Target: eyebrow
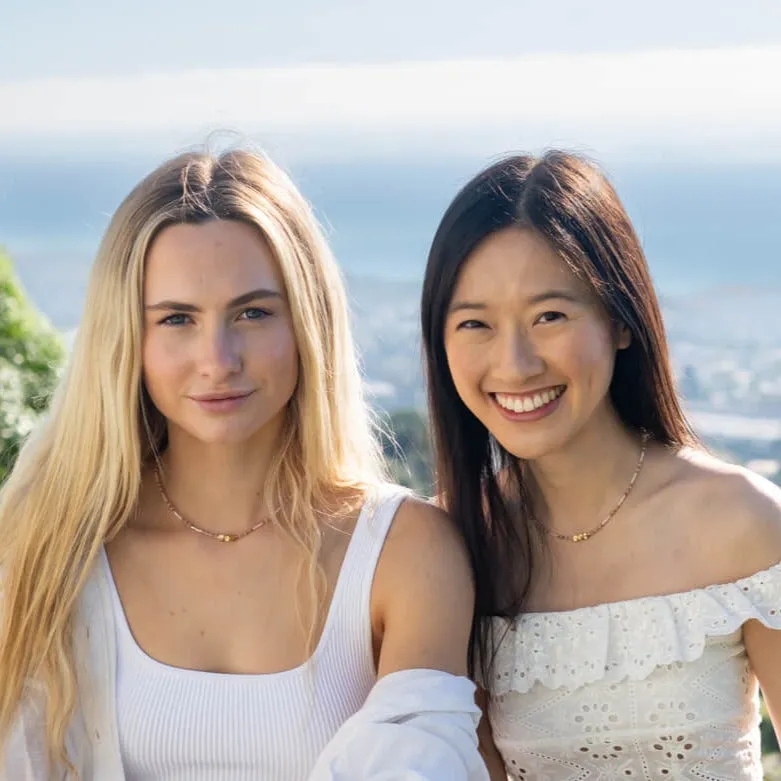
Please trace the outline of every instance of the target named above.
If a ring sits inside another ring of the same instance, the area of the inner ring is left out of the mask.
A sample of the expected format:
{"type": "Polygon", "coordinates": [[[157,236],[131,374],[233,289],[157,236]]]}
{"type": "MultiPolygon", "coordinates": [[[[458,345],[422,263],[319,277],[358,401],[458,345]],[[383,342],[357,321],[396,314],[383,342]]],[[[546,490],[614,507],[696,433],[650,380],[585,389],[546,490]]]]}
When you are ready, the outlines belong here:
{"type": "MultiPolygon", "coordinates": [[[[229,301],[227,307],[228,309],[238,307],[256,301],[270,298],[281,299],[282,297],[281,293],[275,290],[260,288],[243,294],[229,301]]],[[[145,311],[174,310],[184,312],[200,312],[201,308],[196,305],[189,303],[170,300],[164,300],[146,306],[145,311]]]]}
{"type": "Polygon", "coordinates": [[[572,303],[583,303],[583,298],[575,293],[564,290],[552,289],[530,297],[527,301],[527,304],[534,305],[552,300],[563,300],[572,303]]]}
{"type": "MultiPolygon", "coordinates": [[[[552,300],[564,300],[569,302],[578,304],[583,302],[582,298],[571,292],[563,290],[548,290],[529,297],[526,301],[526,305],[537,305],[552,300]]],[[[449,315],[450,314],[466,310],[476,310],[481,311],[488,308],[487,304],[482,302],[476,302],[465,300],[459,300],[452,303],[448,310],[449,315]]]]}

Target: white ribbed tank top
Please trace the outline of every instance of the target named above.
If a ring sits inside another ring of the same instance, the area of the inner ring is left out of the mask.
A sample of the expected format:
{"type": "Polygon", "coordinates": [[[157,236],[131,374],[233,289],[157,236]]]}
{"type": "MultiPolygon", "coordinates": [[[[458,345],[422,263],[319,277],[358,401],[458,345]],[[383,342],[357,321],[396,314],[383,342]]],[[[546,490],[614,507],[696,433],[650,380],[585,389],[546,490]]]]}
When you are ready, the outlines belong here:
{"type": "Polygon", "coordinates": [[[364,503],[343,561],[321,637],[310,661],[296,668],[278,673],[254,675],[222,674],[176,668],[152,659],[138,646],[130,630],[105,553],[102,558],[111,587],[117,637],[117,720],[121,755],[127,781],[305,781],[322,750],[342,724],[361,707],[376,680],[372,646],[370,596],[376,565],[387,533],[399,504],[409,492],[396,486],[386,486],[364,503]]]}

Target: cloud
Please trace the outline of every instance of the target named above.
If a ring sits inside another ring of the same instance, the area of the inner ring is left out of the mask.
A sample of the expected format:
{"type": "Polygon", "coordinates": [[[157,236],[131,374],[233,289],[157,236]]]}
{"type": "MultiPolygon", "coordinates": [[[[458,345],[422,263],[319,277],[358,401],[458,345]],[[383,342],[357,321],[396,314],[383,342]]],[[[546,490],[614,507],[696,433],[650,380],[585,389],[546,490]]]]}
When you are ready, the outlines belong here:
{"type": "Polygon", "coordinates": [[[543,54],[508,60],[409,62],[384,65],[314,65],[283,68],[203,70],[174,73],[148,73],[129,77],[46,79],[0,83],[0,140],[5,144],[67,141],[86,144],[116,142],[169,146],[201,141],[211,129],[230,129],[269,140],[284,148],[323,155],[370,150],[403,152],[407,148],[481,152],[511,146],[566,144],[619,150],[651,146],[749,155],[759,149],[781,156],[781,96],[775,74],[781,73],[781,48],[689,50],[594,54],[543,54]]]}

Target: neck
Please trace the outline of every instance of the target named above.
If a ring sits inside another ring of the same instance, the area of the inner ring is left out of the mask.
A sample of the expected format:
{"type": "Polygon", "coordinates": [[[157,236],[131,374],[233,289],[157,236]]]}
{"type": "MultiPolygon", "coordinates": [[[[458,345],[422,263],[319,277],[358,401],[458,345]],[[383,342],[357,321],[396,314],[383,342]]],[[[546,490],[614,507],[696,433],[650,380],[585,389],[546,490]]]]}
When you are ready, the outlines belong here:
{"type": "Polygon", "coordinates": [[[641,445],[639,436],[627,429],[611,408],[594,418],[569,442],[562,448],[529,464],[537,501],[537,512],[548,527],[567,535],[574,535],[594,527],[614,508],[629,486],[640,457],[641,445]]]}
{"type": "Polygon", "coordinates": [[[270,510],[262,501],[272,455],[276,451],[277,437],[267,437],[238,445],[217,445],[200,442],[181,432],[169,431],[169,446],[161,458],[160,476],[167,496],[180,514],[189,522],[210,532],[239,534],[255,526],[270,510]]]}

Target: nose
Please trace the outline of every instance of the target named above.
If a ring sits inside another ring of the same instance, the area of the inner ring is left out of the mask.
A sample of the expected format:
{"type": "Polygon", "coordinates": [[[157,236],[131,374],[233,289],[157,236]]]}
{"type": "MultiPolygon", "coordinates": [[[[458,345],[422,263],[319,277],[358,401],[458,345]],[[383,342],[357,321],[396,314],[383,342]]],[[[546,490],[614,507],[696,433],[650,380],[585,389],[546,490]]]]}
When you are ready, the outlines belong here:
{"type": "Polygon", "coordinates": [[[239,334],[223,323],[219,323],[202,330],[199,348],[199,370],[202,376],[208,378],[215,386],[235,374],[240,372],[243,364],[241,339],[239,334]]]}
{"type": "Polygon", "coordinates": [[[496,380],[509,383],[522,383],[543,373],[546,368],[545,362],[525,330],[518,328],[501,335],[496,341],[493,359],[494,368],[493,375],[496,380]]]}

